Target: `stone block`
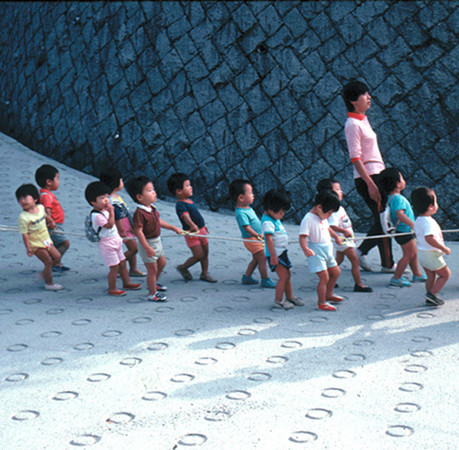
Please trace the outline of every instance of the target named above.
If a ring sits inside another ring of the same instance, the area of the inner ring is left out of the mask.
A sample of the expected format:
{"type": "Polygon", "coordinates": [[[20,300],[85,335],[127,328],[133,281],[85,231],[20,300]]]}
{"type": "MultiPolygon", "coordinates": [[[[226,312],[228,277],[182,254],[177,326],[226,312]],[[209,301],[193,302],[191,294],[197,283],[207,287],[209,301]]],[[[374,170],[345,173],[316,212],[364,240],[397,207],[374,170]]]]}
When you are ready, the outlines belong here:
{"type": "Polygon", "coordinates": [[[200,3],[201,2],[187,2],[187,4],[184,8],[191,24],[195,28],[205,17],[204,11],[200,3]]]}
{"type": "Polygon", "coordinates": [[[246,156],[251,153],[252,149],[259,145],[259,137],[255,129],[250,122],[247,122],[244,124],[234,132],[234,138],[242,152],[246,156]]]}
{"type": "Polygon", "coordinates": [[[240,76],[236,77],[234,80],[234,85],[238,92],[243,95],[255,86],[259,81],[259,76],[251,64],[248,64],[243,71],[240,76]]]}
{"type": "Polygon", "coordinates": [[[363,33],[363,29],[360,24],[354,16],[348,13],[338,25],[337,28],[339,33],[343,38],[346,44],[351,44],[357,40],[361,37],[363,33]]]}
{"type": "Polygon", "coordinates": [[[195,111],[197,110],[197,104],[193,97],[189,95],[187,95],[181,100],[175,104],[175,111],[177,116],[180,120],[184,120],[185,119],[195,111]]]}
{"type": "Polygon", "coordinates": [[[193,142],[200,137],[204,135],[206,131],[206,127],[199,114],[196,110],[188,117],[183,121],[183,127],[188,138],[190,142],[193,142]]]}
{"type": "Polygon", "coordinates": [[[244,33],[248,31],[256,22],[256,20],[249,7],[245,3],[241,3],[239,7],[234,11],[232,13],[232,17],[239,29],[244,33]]]}
{"type": "Polygon", "coordinates": [[[407,23],[411,20],[413,16],[416,11],[416,5],[410,2],[397,2],[391,4],[389,9],[385,14],[385,18],[392,27],[397,27],[403,23],[407,23]]]}
{"type": "Polygon", "coordinates": [[[235,24],[232,20],[228,20],[213,36],[213,42],[216,47],[220,53],[224,52],[226,48],[232,45],[237,40],[240,35],[240,33],[235,24]]]}
{"type": "Polygon", "coordinates": [[[282,20],[276,10],[272,5],[269,5],[258,14],[257,18],[261,26],[265,32],[268,36],[272,36],[282,25],[282,20]]]}
{"type": "Polygon", "coordinates": [[[376,2],[361,2],[358,6],[354,13],[355,17],[359,20],[362,25],[366,26],[372,23],[373,20],[378,16],[384,13],[388,10],[391,5],[389,2],[378,1],[376,2]]]}
{"type": "MultiPolygon", "coordinates": [[[[379,47],[369,36],[365,35],[358,41],[347,50],[345,52],[346,57],[355,65],[362,65],[370,58],[378,53],[379,57],[381,54],[379,47]]],[[[391,49],[387,49],[381,53],[386,54],[386,59],[382,60],[388,65],[393,61],[395,61],[395,58],[392,58],[391,51],[393,51],[393,46],[391,49]]],[[[409,52],[409,49],[403,41],[395,43],[395,45],[399,46],[399,51],[405,52],[409,52]]]]}
{"type": "Polygon", "coordinates": [[[320,148],[328,142],[334,136],[342,132],[343,125],[339,123],[332,117],[330,113],[327,113],[325,117],[318,122],[315,127],[311,130],[310,137],[316,148],[320,148]]]}
{"type": "Polygon", "coordinates": [[[412,48],[414,48],[424,44],[429,38],[429,34],[423,30],[414,20],[410,20],[400,28],[400,34],[404,39],[407,44],[412,48]]]}
{"type": "Polygon", "coordinates": [[[151,69],[151,70],[147,72],[145,77],[149,87],[151,94],[155,95],[162,91],[167,85],[158,67],[156,66],[151,69]]]}
{"type": "Polygon", "coordinates": [[[376,18],[369,23],[366,28],[367,32],[372,39],[381,47],[389,45],[396,35],[396,31],[390,26],[387,23],[382,16],[376,18]]]}
{"type": "Polygon", "coordinates": [[[244,159],[244,155],[237,146],[234,142],[223,148],[214,156],[218,163],[220,167],[225,167],[226,169],[225,173],[228,180],[232,181],[233,179],[242,178],[247,178],[247,174],[238,165],[244,159]]]}
{"type": "Polygon", "coordinates": [[[249,91],[244,96],[245,100],[249,105],[253,112],[257,115],[261,114],[264,111],[272,105],[270,100],[263,91],[260,86],[260,84],[257,84],[249,91]]]}
{"type": "Polygon", "coordinates": [[[391,74],[374,92],[379,104],[386,107],[394,101],[398,97],[403,95],[403,91],[397,79],[391,74]]]}
{"type": "Polygon", "coordinates": [[[222,60],[222,57],[210,40],[208,41],[200,48],[200,53],[203,59],[208,70],[213,70],[219,65],[222,60]]]}
{"type": "Polygon", "coordinates": [[[314,56],[316,54],[315,52],[322,44],[318,36],[313,30],[309,28],[292,44],[292,47],[296,52],[301,61],[310,56],[314,56]]]}
{"type": "Polygon", "coordinates": [[[341,93],[342,88],[342,84],[329,72],[315,85],[314,91],[323,104],[327,104],[334,98],[341,93]]]}
{"type": "Polygon", "coordinates": [[[204,45],[211,39],[214,33],[214,28],[210,20],[205,19],[197,25],[191,30],[189,34],[195,44],[197,48],[201,50],[204,45]]]}
{"type": "Polygon", "coordinates": [[[249,179],[255,179],[257,175],[265,172],[267,168],[271,166],[271,164],[267,149],[262,145],[256,148],[250,152],[250,163],[246,165],[245,169],[246,169],[248,176],[249,174],[249,179]]]}
{"type": "Polygon", "coordinates": [[[209,72],[206,67],[203,61],[199,55],[197,55],[185,66],[187,77],[190,83],[194,83],[203,79],[209,76],[209,72]]]}
{"type": "Polygon", "coordinates": [[[270,96],[273,97],[276,95],[288,84],[289,80],[281,69],[276,65],[264,78],[261,83],[265,92],[270,96]]]}
{"type": "Polygon", "coordinates": [[[218,120],[209,127],[209,132],[213,140],[216,149],[224,148],[234,142],[233,134],[225,118],[221,118],[218,120]]]}
{"type": "Polygon", "coordinates": [[[272,170],[277,173],[280,179],[285,183],[293,179],[297,176],[304,171],[304,167],[300,158],[298,158],[293,152],[289,152],[284,155],[272,166],[272,170]]]}
{"type": "Polygon", "coordinates": [[[299,107],[295,100],[294,96],[292,94],[288,89],[285,89],[279,93],[274,99],[274,105],[277,111],[281,117],[283,121],[298,113],[299,107]]]}
{"type": "Polygon", "coordinates": [[[215,100],[200,109],[201,115],[207,127],[211,125],[218,120],[226,115],[227,112],[225,107],[221,101],[217,97],[215,100]]]}
{"type": "Polygon", "coordinates": [[[228,9],[226,7],[225,2],[216,2],[210,5],[206,12],[208,17],[216,29],[219,29],[225,22],[228,19],[229,15],[228,9]]]}
{"type": "Polygon", "coordinates": [[[172,94],[174,102],[178,102],[179,101],[191,93],[191,87],[184,70],[180,70],[177,74],[169,83],[169,88],[172,94]]]}
{"type": "Polygon", "coordinates": [[[186,16],[183,16],[167,28],[167,33],[169,38],[171,42],[174,42],[181,37],[185,35],[190,31],[191,27],[190,23],[188,21],[186,16]]]}
{"type": "Polygon", "coordinates": [[[206,134],[198,139],[190,145],[190,151],[197,163],[201,164],[212,155],[216,154],[216,150],[213,142],[209,135],[206,134]]]}
{"type": "Polygon", "coordinates": [[[143,82],[134,90],[133,90],[129,96],[132,107],[137,111],[141,106],[150,101],[151,97],[147,82],[143,82]]]}
{"type": "Polygon", "coordinates": [[[413,58],[413,62],[415,66],[419,69],[423,69],[428,67],[436,61],[439,57],[443,55],[443,50],[437,45],[432,43],[427,47],[420,48],[414,53],[413,58]]]}
{"type": "Polygon", "coordinates": [[[253,124],[259,135],[262,137],[277,127],[282,123],[282,120],[276,111],[274,107],[270,107],[268,110],[253,119],[253,124]]]}
{"type": "Polygon", "coordinates": [[[180,2],[170,1],[162,2],[161,3],[162,10],[161,19],[165,26],[168,26],[172,24],[176,21],[182,18],[184,14],[184,11],[180,2]]]}
{"type": "Polygon", "coordinates": [[[261,52],[264,51],[264,47],[268,47],[268,49],[274,49],[283,48],[289,46],[293,44],[294,39],[288,28],[286,26],[282,26],[278,31],[265,41],[266,46],[259,46],[257,50],[261,52]]]}
{"type": "Polygon", "coordinates": [[[232,111],[243,103],[243,99],[232,85],[233,84],[229,83],[225,85],[217,88],[218,95],[220,99],[221,99],[225,106],[228,111],[232,111]]]}
{"type": "Polygon", "coordinates": [[[243,51],[247,55],[256,50],[259,46],[263,44],[267,38],[266,34],[259,24],[256,24],[241,36],[237,41],[243,51]]]}
{"type": "Polygon", "coordinates": [[[356,6],[356,2],[351,2],[345,1],[347,2],[331,2],[327,9],[327,13],[330,18],[334,23],[338,23],[344,19],[339,26],[342,26],[347,17],[348,18],[352,16],[351,13],[355,10],[356,6]]]}
{"type": "Polygon", "coordinates": [[[175,114],[171,107],[162,112],[158,117],[158,122],[165,137],[168,138],[175,134],[179,129],[181,132],[181,123],[175,114]]]}
{"type": "Polygon", "coordinates": [[[183,64],[187,64],[197,53],[197,50],[193,42],[187,34],[182,34],[184,35],[173,44],[174,47],[177,51],[183,64]]]}
{"type": "Polygon", "coordinates": [[[234,73],[239,75],[249,63],[248,59],[245,55],[239,48],[237,45],[232,45],[234,46],[229,47],[226,52],[222,55],[224,59],[230,67],[234,73]]]}
{"type": "Polygon", "coordinates": [[[284,22],[294,37],[298,38],[304,34],[308,28],[308,24],[304,18],[300,13],[297,8],[292,8],[283,18],[284,22]]]}
{"type": "Polygon", "coordinates": [[[286,48],[281,51],[276,55],[275,54],[275,59],[286,75],[290,79],[297,75],[302,68],[302,66],[296,55],[294,53],[290,48],[286,48]]]}
{"type": "Polygon", "coordinates": [[[333,24],[324,10],[321,11],[314,19],[310,20],[309,24],[315,32],[319,37],[322,42],[324,42],[333,37],[335,31],[334,28],[334,24],[333,24]]]}
{"type": "Polygon", "coordinates": [[[325,65],[318,53],[313,52],[301,59],[301,62],[306,69],[312,77],[316,80],[320,79],[325,74],[327,70],[325,65]]]}
{"type": "Polygon", "coordinates": [[[212,85],[208,79],[203,79],[202,81],[195,83],[192,87],[192,91],[194,95],[196,101],[200,107],[202,107],[216,98],[216,94],[214,89],[212,85]]]}

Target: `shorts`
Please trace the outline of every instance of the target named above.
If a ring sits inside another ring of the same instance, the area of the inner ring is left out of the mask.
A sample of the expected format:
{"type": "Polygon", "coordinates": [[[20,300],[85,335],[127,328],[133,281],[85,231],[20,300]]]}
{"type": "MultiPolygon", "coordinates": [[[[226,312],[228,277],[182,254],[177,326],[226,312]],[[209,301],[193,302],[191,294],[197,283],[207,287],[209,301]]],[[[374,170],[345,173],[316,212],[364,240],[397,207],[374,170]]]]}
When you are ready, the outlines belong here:
{"type": "Polygon", "coordinates": [[[332,267],[337,266],[337,263],[334,257],[333,252],[333,246],[331,242],[329,243],[309,243],[309,248],[315,252],[315,255],[311,256],[307,258],[309,271],[311,273],[315,273],[320,272],[332,267]]]}
{"type": "Polygon", "coordinates": [[[403,245],[409,242],[413,239],[414,239],[414,235],[407,235],[403,236],[394,236],[395,239],[398,244],[402,246],[403,245]]]}
{"type": "MultiPolygon", "coordinates": [[[[284,266],[288,269],[292,268],[292,264],[288,257],[288,255],[287,250],[283,250],[285,251],[279,255],[278,258],[279,264],[280,264],[284,266]]],[[[271,271],[275,272],[277,265],[272,265],[271,262],[271,257],[267,255],[267,261],[271,271]]]]}
{"type": "MultiPolygon", "coordinates": [[[[185,239],[186,243],[189,248],[199,245],[203,246],[208,244],[208,239],[204,237],[200,237],[191,235],[185,235],[185,239]]],[[[205,227],[202,227],[198,232],[197,234],[203,235],[207,235],[207,231],[205,227]]]]}
{"type": "Polygon", "coordinates": [[[338,252],[344,252],[349,248],[355,248],[356,246],[355,241],[353,240],[349,240],[342,244],[341,245],[336,243],[337,242],[333,241],[333,248],[338,252]]]}
{"type": "Polygon", "coordinates": [[[158,259],[164,255],[161,239],[159,236],[155,238],[151,238],[147,239],[148,244],[150,245],[155,252],[155,255],[150,257],[146,254],[145,250],[142,245],[139,245],[139,253],[141,257],[144,264],[152,263],[156,263],[158,259]]]}
{"type": "Polygon", "coordinates": [[[254,237],[250,237],[250,238],[244,238],[244,245],[249,252],[254,255],[260,252],[260,251],[264,251],[264,242],[259,240],[259,239],[254,237]],[[246,241],[250,239],[251,242],[246,241]]]}
{"type": "Polygon", "coordinates": [[[64,231],[63,224],[56,224],[56,229],[48,229],[51,239],[55,247],[58,247],[68,240],[64,234],[64,231]]]}
{"type": "Polygon", "coordinates": [[[132,238],[135,238],[135,235],[132,229],[131,223],[129,219],[129,217],[125,217],[121,219],[120,220],[124,228],[126,236],[121,238],[123,239],[123,243],[124,242],[128,240],[132,240],[132,238]]]}
{"type": "Polygon", "coordinates": [[[443,269],[447,265],[443,255],[443,252],[435,250],[418,250],[418,260],[420,265],[424,268],[431,271],[437,271],[443,269]]]}
{"type": "Polygon", "coordinates": [[[115,266],[126,259],[123,252],[122,247],[122,243],[121,239],[118,235],[107,238],[101,238],[99,242],[99,249],[106,266],[109,267],[115,266]]]}

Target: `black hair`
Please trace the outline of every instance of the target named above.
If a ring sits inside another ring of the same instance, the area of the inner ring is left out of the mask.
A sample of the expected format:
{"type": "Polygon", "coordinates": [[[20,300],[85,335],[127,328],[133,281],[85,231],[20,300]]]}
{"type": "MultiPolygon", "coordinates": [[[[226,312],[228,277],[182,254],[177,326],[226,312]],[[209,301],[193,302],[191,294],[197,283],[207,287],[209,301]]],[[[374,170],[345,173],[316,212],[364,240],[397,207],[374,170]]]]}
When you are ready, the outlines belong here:
{"type": "Polygon", "coordinates": [[[383,194],[388,195],[397,187],[397,183],[400,182],[402,176],[400,170],[394,167],[390,167],[383,170],[380,174],[380,184],[383,190],[383,194]]]}
{"type": "Polygon", "coordinates": [[[49,180],[53,180],[55,177],[59,172],[57,168],[53,166],[46,164],[38,168],[35,173],[35,179],[38,185],[43,189],[46,185],[46,181],[49,180]]]}
{"type": "Polygon", "coordinates": [[[106,194],[110,194],[110,190],[109,189],[103,182],[99,181],[96,181],[91,183],[86,187],[85,192],[85,198],[91,206],[93,201],[94,203],[98,197],[106,194]]]}
{"type": "Polygon", "coordinates": [[[273,189],[268,191],[265,195],[263,199],[263,207],[265,211],[271,210],[275,213],[279,212],[282,208],[285,212],[290,209],[291,205],[290,199],[288,195],[285,191],[273,189]]]}
{"type": "Polygon", "coordinates": [[[175,173],[171,175],[167,181],[167,185],[168,189],[171,194],[176,195],[176,191],[179,190],[183,189],[183,184],[184,186],[185,181],[189,180],[189,176],[183,173],[175,173]]]}
{"type": "Polygon", "coordinates": [[[142,175],[129,179],[126,185],[126,189],[129,194],[134,202],[138,202],[137,195],[142,195],[143,189],[148,183],[152,183],[151,179],[145,176],[142,175]]]}
{"type": "Polygon", "coordinates": [[[320,190],[317,194],[314,200],[313,206],[321,205],[323,213],[326,213],[330,211],[337,212],[340,206],[340,202],[338,196],[334,191],[325,189],[326,190],[320,190]]]}
{"type": "Polygon", "coordinates": [[[31,184],[23,184],[17,189],[15,194],[18,201],[22,197],[26,197],[24,196],[30,195],[34,198],[35,202],[39,200],[39,194],[38,190],[35,185],[31,184]]]}
{"type": "Polygon", "coordinates": [[[354,80],[349,82],[343,87],[342,94],[346,107],[349,112],[354,112],[354,107],[351,102],[357,101],[360,95],[364,94],[369,91],[368,86],[363,82],[356,80],[354,80]]]}
{"type": "Polygon", "coordinates": [[[435,201],[435,193],[433,189],[426,187],[419,187],[412,191],[410,198],[414,212],[417,216],[425,213],[431,205],[434,205],[435,201]]]}
{"type": "Polygon", "coordinates": [[[115,167],[105,167],[101,172],[99,177],[102,182],[110,189],[110,192],[112,192],[119,187],[122,176],[121,172],[115,167]]]}
{"type": "Polygon", "coordinates": [[[316,188],[318,192],[322,191],[323,190],[333,190],[333,184],[338,183],[340,182],[332,178],[327,178],[325,179],[321,179],[317,184],[316,188]]]}
{"type": "Polygon", "coordinates": [[[232,181],[229,187],[229,193],[231,200],[235,203],[237,202],[239,195],[244,195],[245,191],[245,186],[247,185],[251,185],[251,184],[248,180],[242,179],[239,179],[232,181]]]}

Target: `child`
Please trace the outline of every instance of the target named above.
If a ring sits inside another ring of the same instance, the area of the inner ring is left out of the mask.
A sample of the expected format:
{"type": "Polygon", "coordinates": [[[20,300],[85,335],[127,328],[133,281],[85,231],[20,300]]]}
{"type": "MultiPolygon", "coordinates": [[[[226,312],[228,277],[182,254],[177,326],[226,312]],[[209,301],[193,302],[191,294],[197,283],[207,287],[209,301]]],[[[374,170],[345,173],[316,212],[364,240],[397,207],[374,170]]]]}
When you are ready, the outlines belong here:
{"type": "Polygon", "coordinates": [[[276,287],[275,283],[268,277],[264,249],[263,236],[261,233],[261,223],[255,212],[250,206],[254,200],[253,190],[250,181],[239,179],[233,181],[230,185],[229,190],[231,199],[236,204],[235,213],[236,219],[244,240],[244,245],[252,255],[252,259],[247,268],[245,273],[242,277],[242,284],[247,285],[253,285],[259,283],[251,276],[257,266],[261,276],[261,287],[274,288],[276,287]],[[246,242],[249,238],[252,242],[246,242]]]}
{"type": "MultiPolygon", "coordinates": [[[[384,208],[389,203],[392,222],[396,224],[396,228],[395,233],[411,233],[414,226],[414,215],[409,201],[400,193],[405,189],[406,185],[405,181],[401,173],[398,169],[391,167],[381,172],[381,180],[385,200],[384,208]]],[[[395,236],[396,242],[401,246],[403,254],[401,259],[398,261],[395,272],[390,282],[390,285],[401,287],[410,287],[412,283],[402,276],[408,264],[413,272],[412,282],[425,282],[428,278],[421,273],[418,264],[416,244],[414,240],[414,236],[412,234],[404,236],[395,236]]]]}
{"type": "Polygon", "coordinates": [[[100,180],[110,189],[110,202],[114,207],[115,219],[115,223],[119,234],[127,248],[127,250],[124,254],[129,264],[130,269],[129,272],[130,277],[144,277],[146,274],[137,269],[137,259],[136,255],[138,251],[137,243],[132,225],[132,216],[125,202],[118,193],[124,186],[122,177],[120,171],[114,167],[110,167],[103,170],[100,175],[100,180]]]}
{"type": "MultiPolygon", "coordinates": [[[[56,197],[52,192],[57,190],[60,186],[59,171],[53,166],[45,164],[37,169],[35,175],[35,179],[40,188],[40,203],[44,206],[46,214],[46,220],[50,236],[54,246],[59,252],[62,258],[65,253],[68,249],[70,245],[64,234],[64,230],[63,225],[65,216],[62,208],[56,197]]],[[[53,267],[53,271],[58,272],[68,271],[70,268],[59,263],[53,267]]]]}
{"type": "MultiPolygon", "coordinates": [[[[167,186],[171,194],[175,195],[177,199],[176,206],[176,211],[184,230],[192,233],[196,232],[201,235],[206,235],[208,230],[203,218],[198,209],[191,199],[193,192],[189,178],[186,174],[180,173],[173,173],[167,181],[167,186]]],[[[216,284],[216,279],[209,275],[208,270],[208,255],[209,251],[207,238],[189,235],[185,237],[187,245],[190,249],[193,256],[188,259],[182,264],[176,267],[179,272],[186,281],[192,280],[192,275],[187,269],[200,261],[201,267],[201,271],[200,280],[216,284]]]]}
{"type": "Polygon", "coordinates": [[[16,197],[23,210],[18,219],[19,231],[22,234],[28,257],[32,257],[35,254],[44,264],[43,272],[38,276],[45,281],[45,289],[55,291],[63,289],[63,286],[53,283],[52,270],[53,265],[59,264],[61,256],[58,250],[54,247],[49,235],[46,224],[46,214],[43,205],[37,203],[39,200],[39,193],[36,187],[31,184],[24,184],[17,189],[16,193],[16,197]]]}
{"type": "Polygon", "coordinates": [[[444,259],[443,254],[450,255],[451,249],[445,246],[442,233],[438,223],[431,217],[438,211],[438,206],[435,191],[426,187],[421,187],[414,190],[411,195],[411,200],[413,205],[414,211],[418,216],[414,225],[414,231],[417,241],[419,260],[427,275],[425,299],[428,305],[440,306],[445,303],[437,295],[449,279],[451,272],[444,259]]]}
{"type": "Polygon", "coordinates": [[[288,245],[288,235],[281,221],[284,216],[286,210],[290,209],[290,200],[285,192],[276,190],[270,190],[265,195],[263,199],[263,204],[264,212],[261,222],[262,230],[265,240],[265,254],[271,271],[276,272],[279,278],[276,286],[274,307],[288,310],[294,308],[294,306],[302,306],[305,304],[298,298],[293,296],[290,269],[292,265],[288,257],[287,251],[288,245]],[[286,297],[284,299],[284,292],[286,297]]]}
{"type": "Polygon", "coordinates": [[[91,219],[94,230],[99,231],[99,250],[106,265],[109,269],[108,280],[108,294],[115,296],[122,296],[126,295],[125,290],[138,290],[142,286],[139,284],[131,283],[126,265],[126,259],[122,250],[122,242],[115,225],[114,207],[110,204],[109,195],[109,189],[103,182],[97,181],[89,184],[85,191],[85,197],[88,202],[94,209],[91,213],[91,219]],[[117,290],[116,284],[118,271],[123,283],[123,290],[117,290]]]}
{"type": "Polygon", "coordinates": [[[149,291],[148,300],[156,302],[165,302],[169,299],[165,296],[158,291],[167,291],[166,287],[161,285],[157,282],[166,264],[166,258],[164,254],[160,236],[161,227],[163,228],[174,231],[178,234],[182,233],[180,229],[160,219],[159,211],[152,204],[158,199],[153,184],[147,176],[139,176],[130,180],[127,185],[127,189],[130,196],[137,204],[137,208],[134,214],[133,220],[135,233],[140,244],[139,252],[147,269],[147,283],[149,291]]]}
{"type": "MultiPolygon", "coordinates": [[[[363,285],[361,278],[359,263],[359,259],[355,250],[355,243],[352,239],[339,245],[334,241],[333,245],[336,251],[335,259],[339,266],[346,255],[351,263],[351,272],[355,283],[354,288],[354,292],[359,292],[368,293],[374,291],[370,287],[363,285]]],[[[337,212],[333,212],[328,221],[331,229],[341,238],[353,238],[354,236],[351,221],[344,208],[340,206],[337,212]]],[[[339,181],[332,179],[321,179],[317,185],[317,189],[319,192],[323,190],[330,190],[336,193],[340,202],[343,200],[343,194],[339,181]]]]}
{"type": "Polygon", "coordinates": [[[331,236],[335,240],[337,244],[341,245],[341,240],[335,232],[329,226],[328,219],[333,213],[339,211],[340,203],[338,196],[333,192],[329,190],[322,190],[316,195],[312,209],[304,217],[300,225],[299,236],[299,243],[305,255],[308,259],[308,265],[310,273],[316,273],[320,279],[317,287],[318,301],[318,309],[328,311],[336,311],[336,307],[327,302],[341,302],[343,298],[332,293],[337,280],[341,272],[333,255],[333,246],[331,242],[331,236]]]}

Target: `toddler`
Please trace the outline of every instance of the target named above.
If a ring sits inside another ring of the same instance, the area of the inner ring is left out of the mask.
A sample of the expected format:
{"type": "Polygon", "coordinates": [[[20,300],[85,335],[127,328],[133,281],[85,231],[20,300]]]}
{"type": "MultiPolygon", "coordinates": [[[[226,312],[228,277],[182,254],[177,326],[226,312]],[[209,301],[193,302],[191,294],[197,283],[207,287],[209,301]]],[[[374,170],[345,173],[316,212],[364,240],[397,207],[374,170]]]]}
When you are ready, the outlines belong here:
{"type": "Polygon", "coordinates": [[[413,205],[414,211],[417,215],[414,226],[414,230],[417,240],[419,262],[424,269],[427,275],[425,299],[428,305],[439,306],[445,302],[437,295],[449,279],[451,272],[444,259],[443,254],[449,255],[451,250],[445,246],[442,233],[438,223],[431,217],[438,211],[438,206],[435,191],[426,187],[421,187],[414,190],[411,195],[411,201],[413,205]]]}
{"type": "Polygon", "coordinates": [[[148,300],[156,302],[165,302],[169,299],[159,291],[166,291],[168,287],[159,285],[158,280],[166,264],[166,258],[163,249],[160,237],[161,228],[163,228],[174,231],[179,235],[182,230],[160,219],[159,213],[153,204],[158,199],[153,184],[149,178],[145,176],[139,176],[130,180],[127,185],[127,189],[130,196],[137,204],[137,208],[134,214],[133,220],[135,233],[140,245],[139,251],[143,261],[147,269],[147,284],[149,291],[148,300]]]}
{"type": "Polygon", "coordinates": [[[49,235],[46,223],[46,214],[43,205],[37,203],[39,200],[39,193],[36,187],[31,184],[24,184],[17,189],[16,196],[18,202],[23,210],[18,219],[19,231],[22,235],[27,254],[30,258],[34,255],[43,262],[44,268],[39,277],[45,281],[45,289],[55,291],[63,289],[62,286],[53,282],[52,271],[53,266],[60,263],[61,256],[58,250],[54,247],[49,235]]]}
{"type": "MultiPolygon", "coordinates": [[[[59,252],[62,258],[65,253],[68,249],[70,244],[64,234],[64,230],[63,225],[65,217],[63,209],[52,191],[56,191],[60,187],[59,172],[54,166],[45,164],[37,169],[35,175],[35,179],[40,188],[40,203],[44,206],[46,214],[46,220],[50,236],[54,246],[59,252]]],[[[62,265],[60,262],[53,267],[53,271],[58,272],[69,271],[69,267],[62,265]]]]}
{"type": "MultiPolygon", "coordinates": [[[[183,230],[204,235],[208,234],[208,229],[201,214],[196,206],[191,199],[193,191],[189,178],[186,174],[180,173],[173,173],[167,181],[168,191],[177,197],[176,207],[176,211],[182,225],[183,230]]],[[[187,235],[185,238],[187,245],[190,249],[193,256],[188,259],[182,264],[176,267],[179,272],[186,281],[192,280],[192,275],[187,269],[200,261],[201,269],[200,279],[207,282],[214,283],[218,281],[208,274],[208,255],[209,251],[208,240],[206,237],[200,237],[191,235],[187,235]]]]}
{"type": "Polygon", "coordinates": [[[119,194],[119,191],[123,189],[124,185],[120,171],[114,167],[110,167],[103,170],[100,175],[100,180],[110,189],[110,203],[114,206],[115,222],[119,234],[127,248],[127,250],[124,254],[129,264],[129,273],[130,277],[144,277],[146,274],[137,269],[137,256],[138,248],[137,243],[132,225],[132,216],[126,204],[119,194]]]}
{"type": "Polygon", "coordinates": [[[242,277],[242,284],[247,285],[254,285],[259,283],[251,276],[258,265],[261,277],[260,287],[275,288],[275,283],[268,277],[264,249],[263,236],[261,233],[261,223],[256,213],[250,206],[254,200],[254,196],[251,184],[246,180],[239,179],[233,181],[230,185],[229,190],[232,201],[236,204],[235,215],[246,248],[252,255],[252,259],[247,268],[245,273],[242,277]],[[250,238],[251,242],[247,242],[250,238]]]}
{"type": "MultiPolygon", "coordinates": [[[[396,226],[395,233],[411,233],[414,226],[414,214],[411,206],[409,202],[401,193],[405,188],[406,184],[401,172],[397,169],[392,167],[381,172],[381,179],[384,197],[385,201],[383,207],[385,208],[388,203],[392,221],[396,226]]],[[[412,284],[409,280],[402,276],[408,264],[413,272],[412,282],[425,282],[428,278],[420,272],[417,256],[417,250],[413,234],[403,236],[395,236],[396,242],[401,246],[403,255],[397,264],[395,272],[390,282],[390,285],[401,287],[408,287],[412,284]]]]}
{"type": "Polygon", "coordinates": [[[341,240],[337,234],[329,227],[328,219],[333,213],[339,211],[340,203],[338,196],[333,192],[329,190],[322,190],[317,193],[314,202],[313,207],[304,217],[300,225],[299,236],[299,243],[305,255],[308,259],[308,265],[310,273],[316,273],[320,279],[317,287],[318,301],[318,309],[328,311],[335,311],[336,307],[327,302],[341,302],[343,298],[333,294],[336,283],[341,271],[333,255],[333,246],[330,239],[333,237],[337,244],[341,245],[341,240]]]}
{"type": "Polygon", "coordinates": [[[261,222],[262,232],[265,239],[265,254],[270,268],[272,272],[276,272],[279,278],[275,289],[275,298],[274,307],[288,310],[294,308],[294,306],[302,306],[305,304],[298,298],[293,296],[290,269],[292,265],[288,257],[288,236],[286,230],[281,221],[285,214],[285,211],[290,208],[290,200],[285,192],[277,190],[270,190],[265,195],[263,199],[263,204],[264,212],[261,222]],[[284,292],[286,297],[284,300],[284,292]]]}
{"type": "Polygon", "coordinates": [[[99,250],[106,265],[109,269],[108,280],[108,294],[115,296],[123,296],[126,294],[125,290],[140,290],[141,284],[131,283],[126,265],[126,259],[122,249],[122,242],[115,225],[114,207],[110,204],[109,195],[109,189],[105,184],[100,181],[89,183],[85,191],[85,197],[88,202],[93,208],[91,215],[91,220],[94,230],[97,231],[100,238],[99,243],[99,250]],[[123,283],[123,290],[117,290],[116,284],[118,271],[123,283]]]}
{"type": "MultiPolygon", "coordinates": [[[[359,292],[368,293],[373,291],[371,287],[366,286],[362,283],[358,257],[355,250],[355,240],[346,241],[342,238],[354,238],[351,220],[341,204],[337,212],[333,212],[328,221],[330,228],[343,240],[342,244],[333,243],[336,253],[335,259],[339,266],[346,255],[351,264],[351,272],[355,283],[354,288],[354,292],[359,292]]],[[[330,190],[336,193],[340,202],[343,200],[343,194],[339,181],[332,179],[321,179],[317,185],[317,191],[330,190]]]]}

